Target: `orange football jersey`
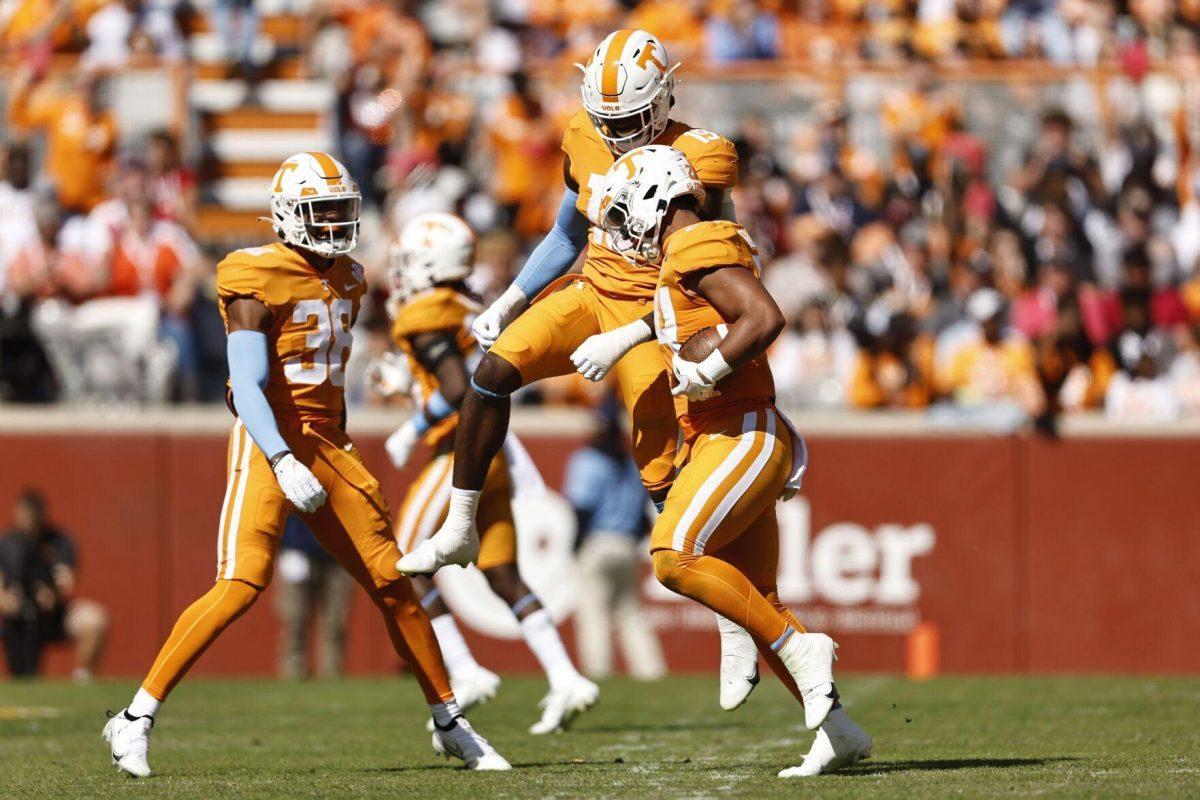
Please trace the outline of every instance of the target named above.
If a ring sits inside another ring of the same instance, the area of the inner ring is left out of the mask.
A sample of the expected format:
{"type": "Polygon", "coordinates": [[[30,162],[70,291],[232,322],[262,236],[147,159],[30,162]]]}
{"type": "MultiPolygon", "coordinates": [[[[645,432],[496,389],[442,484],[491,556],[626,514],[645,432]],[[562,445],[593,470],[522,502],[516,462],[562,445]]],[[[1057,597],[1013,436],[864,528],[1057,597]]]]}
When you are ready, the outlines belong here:
{"type": "MultiPolygon", "coordinates": [[[[470,329],[470,323],[483,308],[476,300],[449,287],[436,287],[412,296],[400,307],[392,324],[391,335],[396,345],[405,355],[416,381],[416,401],[423,406],[440,386],[435,375],[426,369],[415,356],[411,339],[421,334],[443,332],[453,335],[460,353],[467,364],[468,372],[472,371],[482,354],[470,329]]],[[[435,449],[453,432],[457,424],[458,415],[454,414],[435,425],[426,433],[425,442],[435,449]]]]}
{"type": "MultiPolygon", "coordinates": [[[[578,209],[592,224],[582,274],[601,291],[622,297],[642,298],[651,296],[657,281],[657,271],[652,266],[632,263],[609,245],[607,233],[596,225],[604,176],[616,158],[597,132],[586,112],[581,109],[568,122],[561,146],[570,163],[570,175],[579,186],[578,209]]],[[[705,188],[721,190],[732,188],[737,181],[738,171],[737,155],[733,143],[720,135],[672,120],[654,143],[669,145],[684,152],[705,188]]]]}
{"type": "Polygon", "coordinates": [[[217,267],[217,288],[222,316],[228,332],[228,304],[237,298],[252,298],[266,305],[273,317],[268,335],[269,353],[269,377],[264,392],[275,416],[282,419],[339,423],[343,419],[345,366],[351,352],[352,331],[366,288],[362,266],[345,256],[338,257],[329,269],[320,274],[300,254],[280,242],[231,252],[217,267]]]}
{"type": "MultiPolygon", "coordinates": [[[[658,339],[667,349],[668,358],[678,351],[684,341],[704,328],[723,325],[727,322],[707,300],[684,287],[683,282],[689,274],[720,267],[738,267],[750,270],[756,277],[760,276],[755,245],[743,227],[735,223],[721,220],[697,223],[674,232],[667,237],[655,297],[655,320],[658,339]]],[[[676,409],[686,438],[690,438],[706,419],[772,402],[775,396],[773,377],[765,353],[737,368],[717,385],[717,394],[708,400],[691,402],[684,396],[676,397],[676,409]]]]}

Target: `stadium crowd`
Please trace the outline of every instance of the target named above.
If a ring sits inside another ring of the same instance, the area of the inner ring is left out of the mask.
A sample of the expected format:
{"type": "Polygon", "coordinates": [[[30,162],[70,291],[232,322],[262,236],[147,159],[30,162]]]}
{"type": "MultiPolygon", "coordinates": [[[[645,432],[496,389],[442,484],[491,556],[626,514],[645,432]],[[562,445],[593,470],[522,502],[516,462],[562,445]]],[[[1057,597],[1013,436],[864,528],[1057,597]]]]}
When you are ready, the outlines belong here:
{"type": "MultiPolygon", "coordinates": [[[[138,385],[142,401],[216,399],[223,383],[223,336],[209,288],[217,252],[205,252],[195,210],[205,195],[206,151],[163,131],[126,146],[97,89],[99,74],[135,60],[186,61],[197,16],[211,18],[232,75],[253,83],[271,66],[256,44],[261,14],[289,11],[303,17],[302,71],[337,87],[330,118],[337,154],[360,181],[368,213],[358,255],[382,287],[389,231],[419,210],[455,210],[479,232],[477,289],[487,298],[501,292],[552,220],[560,193],[562,125],[576,105],[573,68],[613,27],[634,25],[656,32],[686,69],[778,60],[770,80],[786,82],[821,70],[890,67],[899,78],[870,123],[882,146],[866,147],[843,94],[831,92],[787,136],[760,115],[748,115],[731,131],[742,161],[734,207],[759,244],[765,279],[790,321],[771,353],[781,399],[789,406],[931,409],[941,417],[1052,422],[1061,413],[1100,409],[1114,419],[1164,421],[1200,413],[1200,202],[1196,195],[1194,95],[1168,114],[1141,101],[1108,113],[1100,135],[1082,135],[1074,106],[1038,99],[1025,110],[1030,143],[1016,165],[997,166],[995,138],[984,136],[942,76],[966,63],[1049,64],[1114,70],[1138,86],[1152,70],[1167,71],[1184,87],[1200,75],[1200,3],[1086,0],[833,0],[599,2],[595,3],[359,0],[269,5],[261,0],[218,0],[195,7],[173,2],[2,0],[0,38],[9,72],[0,187],[0,402],[81,397],[73,375],[108,376],[138,385]],[[47,63],[71,51],[80,57],[69,90],[40,91],[47,63]]],[[[572,402],[597,396],[579,379],[537,387],[529,401],[572,402]]],[[[383,303],[362,322],[368,353],[385,347],[383,303]]]]}

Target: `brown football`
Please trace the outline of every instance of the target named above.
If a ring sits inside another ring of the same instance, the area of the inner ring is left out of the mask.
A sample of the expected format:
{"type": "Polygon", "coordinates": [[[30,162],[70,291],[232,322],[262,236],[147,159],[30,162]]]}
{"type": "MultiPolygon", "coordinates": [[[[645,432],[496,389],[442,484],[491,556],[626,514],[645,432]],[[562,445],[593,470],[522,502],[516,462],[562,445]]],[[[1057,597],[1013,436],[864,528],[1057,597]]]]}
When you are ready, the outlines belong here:
{"type": "Polygon", "coordinates": [[[718,347],[723,337],[716,327],[710,326],[700,330],[687,339],[681,346],[679,352],[680,357],[684,360],[697,363],[702,361],[718,347]]]}

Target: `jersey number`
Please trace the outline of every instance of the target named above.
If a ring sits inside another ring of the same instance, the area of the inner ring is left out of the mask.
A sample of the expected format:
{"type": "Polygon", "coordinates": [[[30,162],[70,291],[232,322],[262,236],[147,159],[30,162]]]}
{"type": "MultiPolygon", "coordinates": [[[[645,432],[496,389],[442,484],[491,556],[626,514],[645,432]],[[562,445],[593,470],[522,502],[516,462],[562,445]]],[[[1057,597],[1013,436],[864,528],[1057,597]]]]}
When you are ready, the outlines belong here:
{"type": "Polygon", "coordinates": [[[313,385],[323,383],[327,378],[333,386],[344,386],[344,362],[349,353],[353,337],[350,331],[352,308],[352,301],[348,299],[335,299],[328,303],[318,298],[297,302],[292,315],[292,322],[307,327],[309,319],[316,318],[316,329],[306,334],[306,347],[312,352],[289,358],[283,364],[286,379],[294,383],[313,385]]]}

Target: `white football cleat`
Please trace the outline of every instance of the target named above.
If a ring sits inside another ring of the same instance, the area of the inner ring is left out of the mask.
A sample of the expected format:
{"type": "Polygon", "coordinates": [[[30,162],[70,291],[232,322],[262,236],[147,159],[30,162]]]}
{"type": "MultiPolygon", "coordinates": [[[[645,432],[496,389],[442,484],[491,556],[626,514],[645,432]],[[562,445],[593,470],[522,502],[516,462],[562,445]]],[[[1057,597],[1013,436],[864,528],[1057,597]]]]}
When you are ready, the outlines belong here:
{"type": "Polygon", "coordinates": [[[805,723],[808,730],[814,730],[821,726],[837,701],[838,695],[833,680],[832,666],[837,657],[835,652],[837,645],[828,635],[820,633],[804,633],[794,632],[779,650],[778,655],[795,681],[804,701],[805,723]]]}
{"type": "Polygon", "coordinates": [[[538,705],[542,710],[542,717],[530,727],[529,732],[535,735],[542,735],[566,730],[578,716],[596,704],[599,699],[599,687],[591,681],[581,676],[568,687],[548,693],[538,705]]]}
{"type": "MultiPolygon", "coordinates": [[[[475,705],[483,704],[494,698],[498,691],[501,681],[500,676],[480,666],[469,672],[451,676],[451,688],[461,711],[465,712],[475,705]]],[[[427,731],[432,733],[435,729],[434,722],[431,717],[427,722],[427,731]]]]}
{"type": "Polygon", "coordinates": [[[149,736],[154,720],[151,716],[131,717],[126,709],[123,709],[108,720],[102,732],[102,736],[111,746],[112,763],[119,769],[134,777],[147,777],[152,773],[148,761],[149,736]]]}
{"type": "Polygon", "coordinates": [[[746,630],[720,615],[716,615],[721,642],[720,689],[719,701],[722,709],[729,711],[733,710],[744,704],[759,682],[759,653],[753,638],[746,630]]]}
{"type": "Polygon", "coordinates": [[[419,544],[413,551],[402,556],[397,563],[397,569],[404,575],[431,575],[444,566],[452,564],[464,567],[477,562],[479,550],[479,535],[473,523],[464,528],[453,527],[447,522],[432,536],[419,544]]]}
{"type": "Polygon", "coordinates": [[[436,729],[432,736],[432,745],[436,753],[444,757],[454,757],[463,760],[467,769],[486,771],[506,771],[512,769],[511,765],[496,751],[484,737],[475,732],[468,721],[463,717],[457,717],[448,730],[436,729]]]}
{"type": "Polygon", "coordinates": [[[830,773],[872,757],[872,738],[850,719],[843,708],[839,707],[831,711],[824,725],[819,728],[812,746],[800,766],[784,769],[777,774],[780,778],[809,777],[830,773]]]}

